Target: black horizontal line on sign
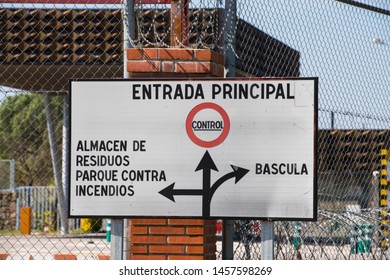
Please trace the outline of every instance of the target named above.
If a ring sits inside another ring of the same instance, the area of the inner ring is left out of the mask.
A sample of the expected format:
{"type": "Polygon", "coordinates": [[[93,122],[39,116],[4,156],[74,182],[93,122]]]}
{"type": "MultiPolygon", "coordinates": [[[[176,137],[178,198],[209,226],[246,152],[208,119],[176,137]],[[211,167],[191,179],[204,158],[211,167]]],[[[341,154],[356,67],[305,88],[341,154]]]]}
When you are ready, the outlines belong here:
{"type": "Polygon", "coordinates": [[[194,129],[194,131],[222,131],[222,129],[194,129]]]}

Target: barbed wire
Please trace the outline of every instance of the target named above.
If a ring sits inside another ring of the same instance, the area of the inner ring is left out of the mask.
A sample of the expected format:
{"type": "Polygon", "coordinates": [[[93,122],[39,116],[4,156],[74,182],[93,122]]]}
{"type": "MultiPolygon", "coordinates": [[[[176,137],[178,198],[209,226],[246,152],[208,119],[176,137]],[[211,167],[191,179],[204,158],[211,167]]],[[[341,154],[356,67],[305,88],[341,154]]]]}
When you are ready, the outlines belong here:
{"type": "MultiPolygon", "coordinates": [[[[277,257],[291,259],[390,259],[387,249],[378,243],[385,228],[381,221],[388,218],[388,207],[378,207],[381,197],[380,178],[373,177],[373,171],[380,171],[381,150],[390,148],[388,106],[389,63],[388,34],[389,21],[387,16],[332,1],[237,1],[237,13],[223,1],[206,0],[190,1],[189,32],[180,39],[174,34],[172,44],[169,39],[172,31],[170,5],[136,3],[132,9],[126,6],[127,1],[122,0],[120,4],[92,5],[0,4],[0,161],[15,159],[15,188],[30,185],[30,193],[23,188],[19,189],[20,199],[9,190],[3,197],[7,210],[0,211],[0,252],[6,248],[19,248],[15,254],[21,256],[24,249],[19,239],[21,204],[32,207],[37,222],[31,227],[35,234],[43,235],[45,220],[50,221],[50,232],[56,239],[60,237],[58,212],[55,208],[51,210],[44,207],[57,203],[53,197],[49,198],[39,186],[54,185],[43,97],[40,93],[52,93],[51,104],[54,109],[55,134],[60,144],[62,135],[63,109],[62,99],[68,92],[68,80],[74,78],[123,78],[124,32],[132,48],[162,48],[185,47],[185,41],[192,48],[210,49],[226,55],[231,50],[237,59],[238,75],[253,77],[319,76],[318,167],[318,196],[319,222],[275,222],[277,257]],[[359,233],[366,225],[370,226],[369,243],[364,243],[359,233]],[[354,118],[368,121],[367,125],[349,120],[354,118]],[[227,22],[237,14],[237,20],[231,27],[227,22]],[[134,17],[134,31],[128,22],[134,17]],[[332,113],[337,123],[332,124],[332,113]],[[128,13],[134,9],[132,18],[128,13]],[[356,211],[347,210],[356,206],[356,211]],[[368,253],[365,246],[371,246],[368,253]]],[[[85,257],[88,246],[78,250],[74,244],[81,244],[85,236],[94,236],[98,245],[93,250],[92,255],[109,254],[109,243],[105,241],[105,221],[72,220],[69,226],[73,247],[63,244],[67,251],[85,257]],[[92,224],[100,225],[100,229],[93,233],[92,224]]],[[[258,221],[236,221],[235,259],[261,259],[259,236],[261,232],[258,221]]],[[[38,249],[40,243],[32,236],[30,241],[37,249],[33,256],[45,257],[38,249]]],[[[4,171],[1,180],[6,183],[10,174],[4,171]]],[[[4,162],[1,170],[9,170],[8,162],[4,162]]],[[[178,19],[178,15],[173,15],[173,20],[178,19]]]]}

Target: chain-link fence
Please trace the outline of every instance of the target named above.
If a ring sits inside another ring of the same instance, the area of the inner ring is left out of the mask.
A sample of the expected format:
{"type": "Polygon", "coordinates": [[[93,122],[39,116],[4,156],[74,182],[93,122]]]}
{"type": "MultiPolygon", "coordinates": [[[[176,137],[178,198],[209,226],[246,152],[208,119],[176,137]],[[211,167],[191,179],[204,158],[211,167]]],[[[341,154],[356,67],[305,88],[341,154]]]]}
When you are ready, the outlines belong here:
{"type": "MultiPolygon", "coordinates": [[[[319,97],[318,182],[318,222],[279,222],[275,224],[275,259],[389,259],[388,244],[382,240],[387,239],[388,223],[387,193],[381,173],[387,168],[381,165],[381,149],[387,149],[390,143],[388,131],[390,123],[388,118],[389,88],[390,51],[387,31],[390,26],[389,13],[389,4],[384,1],[364,1],[363,5],[350,5],[349,1],[275,1],[271,4],[265,1],[237,1],[237,9],[238,17],[252,24],[261,30],[299,52],[299,76],[318,76],[320,80],[319,85],[319,97]]],[[[235,227],[241,236],[235,256],[239,258],[258,258],[260,249],[260,233],[243,238],[248,230],[244,227],[235,227]]],[[[248,46],[256,43],[255,39],[249,40],[248,46]]],[[[272,56],[274,63],[278,63],[278,56],[272,56]]],[[[248,64],[263,63],[262,59],[248,64]]],[[[253,230],[252,221],[249,225],[249,232],[253,230]]],[[[287,63],[283,58],[279,63],[287,63]]]]}
{"type": "Polygon", "coordinates": [[[67,219],[66,204],[66,179],[64,175],[66,154],[63,138],[66,132],[68,83],[70,78],[123,78],[123,32],[122,5],[110,1],[96,5],[77,4],[78,0],[68,4],[65,0],[63,5],[41,4],[33,4],[41,1],[27,1],[23,4],[1,1],[0,12],[0,78],[1,82],[0,93],[0,153],[3,190],[1,194],[0,253],[6,253],[10,259],[52,259],[58,254],[62,256],[70,254],[78,259],[97,259],[100,255],[110,256],[109,237],[106,233],[107,221],[100,219],[67,219]],[[14,166],[13,183],[10,182],[11,162],[14,166]]]}
{"type": "MultiPolygon", "coordinates": [[[[67,179],[63,171],[66,165],[66,147],[63,142],[66,133],[68,81],[72,78],[89,78],[110,79],[123,77],[124,39],[130,37],[130,46],[138,48],[173,47],[206,48],[234,58],[237,76],[264,77],[319,76],[318,147],[318,222],[289,221],[275,222],[275,259],[389,259],[388,238],[387,167],[390,123],[388,106],[390,93],[389,2],[381,0],[364,1],[355,1],[317,0],[240,1],[197,0],[187,1],[134,1],[134,9],[118,1],[107,0],[85,1],[67,0],[45,4],[33,0],[17,1],[0,1],[0,184],[1,194],[0,229],[0,253],[6,252],[16,259],[27,258],[31,255],[35,259],[49,259],[56,253],[76,255],[78,259],[95,259],[100,255],[109,255],[110,245],[106,238],[106,221],[85,219],[66,220],[67,179]],[[27,226],[33,235],[20,235],[26,228],[22,217],[31,210],[32,224],[27,226]]],[[[249,220],[235,221],[234,250],[235,259],[261,259],[261,222],[249,220]]]]}

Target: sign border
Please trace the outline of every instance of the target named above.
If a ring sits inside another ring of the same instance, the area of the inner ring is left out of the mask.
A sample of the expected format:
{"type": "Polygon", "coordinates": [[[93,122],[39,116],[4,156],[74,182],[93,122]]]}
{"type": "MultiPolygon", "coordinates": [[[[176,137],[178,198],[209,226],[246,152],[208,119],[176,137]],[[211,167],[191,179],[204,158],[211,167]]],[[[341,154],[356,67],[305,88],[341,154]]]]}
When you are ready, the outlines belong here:
{"type": "Polygon", "coordinates": [[[313,145],[313,199],[313,212],[311,218],[293,217],[256,217],[212,216],[207,219],[238,220],[243,219],[277,221],[294,221],[298,220],[303,221],[318,221],[318,187],[317,183],[318,177],[318,83],[319,77],[290,77],[255,78],[161,78],[149,79],[145,78],[129,79],[69,79],[69,123],[67,149],[69,150],[67,157],[68,163],[68,184],[66,192],[67,193],[68,215],[69,218],[106,218],[117,219],[146,218],[151,219],[155,218],[194,219],[200,219],[205,218],[201,215],[197,216],[168,216],[116,215],[115,216],[109,215],[72,215],[70,208],[71,202],[70,193],[71,171],[71,151],[72,117],[72,82],[86,81],[97,82],[143,82],[147,81],[151,82],[166,81],[217,81],[267,81],[310,80],[314,81],[314,110],[313,114],[314,118],[313,145]]]}

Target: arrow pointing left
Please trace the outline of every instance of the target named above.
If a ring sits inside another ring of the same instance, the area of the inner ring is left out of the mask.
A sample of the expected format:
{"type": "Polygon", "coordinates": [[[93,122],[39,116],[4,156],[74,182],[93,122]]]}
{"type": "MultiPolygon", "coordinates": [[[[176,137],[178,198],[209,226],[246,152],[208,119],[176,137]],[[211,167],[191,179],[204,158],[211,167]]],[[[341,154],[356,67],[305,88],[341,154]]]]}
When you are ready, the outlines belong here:
{"type": "Polygon", "coordinates": [[[172,183],[172,184],[165,188],[159,192],[160,194],[174,202],[175,202],[175,196],[190,196],[203,195],[203,190],[199,189],[174,189],[175,183],[172,183]]]}

